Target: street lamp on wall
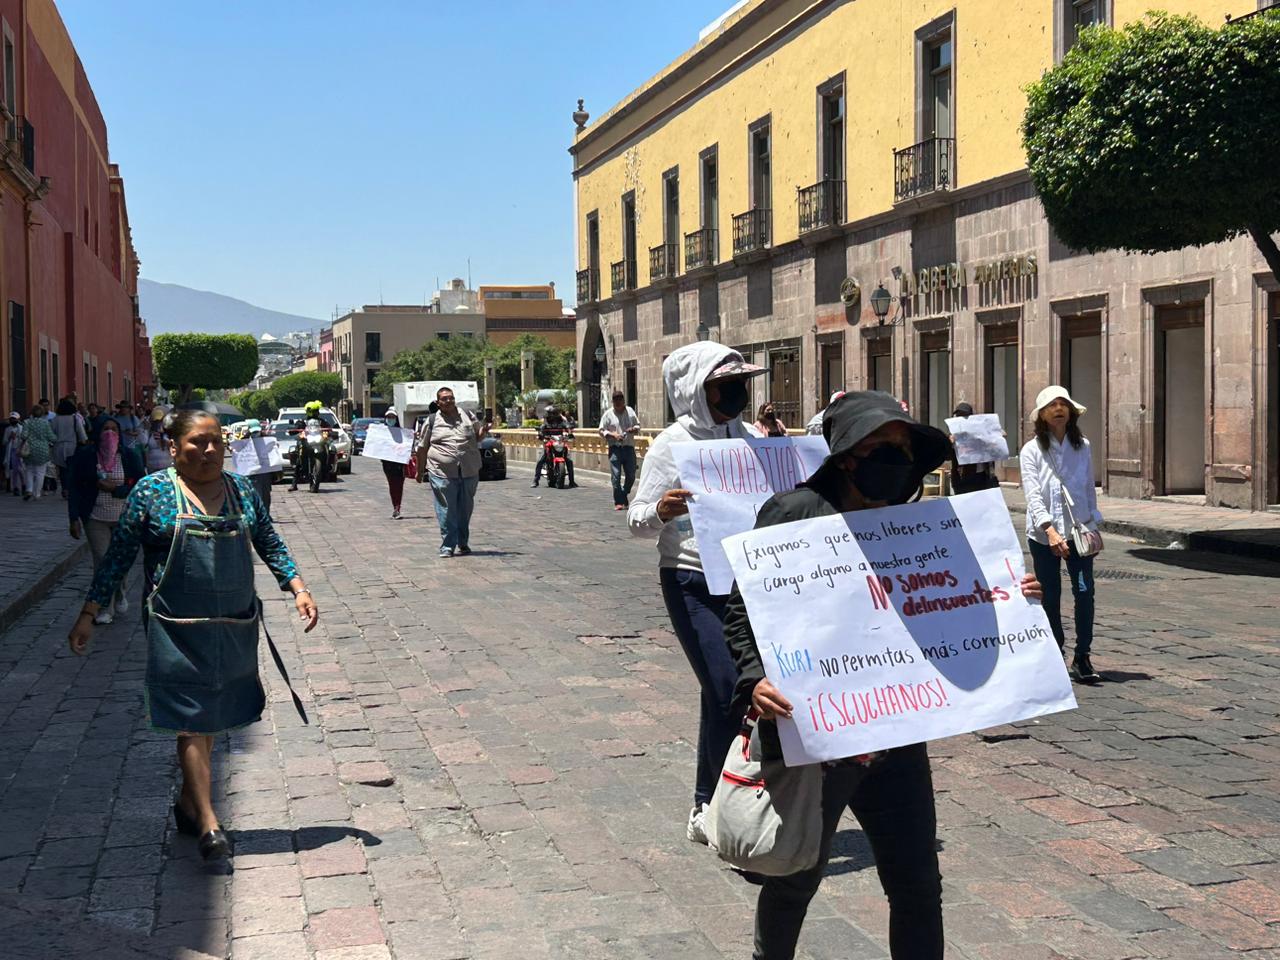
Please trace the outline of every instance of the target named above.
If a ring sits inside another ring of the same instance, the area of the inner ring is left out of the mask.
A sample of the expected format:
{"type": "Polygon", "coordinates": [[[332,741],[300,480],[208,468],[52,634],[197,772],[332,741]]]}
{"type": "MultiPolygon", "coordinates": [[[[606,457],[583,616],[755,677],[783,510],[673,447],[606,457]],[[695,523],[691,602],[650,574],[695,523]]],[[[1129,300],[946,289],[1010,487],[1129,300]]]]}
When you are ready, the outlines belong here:
{"type": "Polygon", "coordinates": [[[870,297],[871,306],[879,324],[883,326],[892,302],[892,296],[881,282],[870,297]]]}

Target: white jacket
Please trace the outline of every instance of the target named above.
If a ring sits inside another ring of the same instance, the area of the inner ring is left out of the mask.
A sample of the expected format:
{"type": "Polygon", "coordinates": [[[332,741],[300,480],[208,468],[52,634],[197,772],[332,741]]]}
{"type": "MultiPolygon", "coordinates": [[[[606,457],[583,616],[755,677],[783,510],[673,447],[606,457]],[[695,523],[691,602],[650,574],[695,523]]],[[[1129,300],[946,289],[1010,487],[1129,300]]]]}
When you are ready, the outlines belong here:
{"type": "Polygon", "coordinates": [[[1061,536],[1070,540],[1070,528],[1065,515],[1062,483],[1066,484],[1075,506],[1072,512],[1078,522],[1087,525],[1099,524],[1103,518],[1098,509],[1089,442],[1086,438],[1078,450],[1068,442],[1061,442],[1050,436],[1048,451],[1043,451],[1035,437],[1025,444],[1020,453],[1021,481],[1026,501],[1026,534],[1029,539],[1046,545],[1049,541],[1043,525],[1050,522],[1061,536]]]}
{"type": "Polygon", "coordinates": [[[637,489],[628,512],[628,522],[634,536],[658,537],[659,568],[678,568],[701,572],[702,567],[699,548],[688,514],[665,523],[657,517],[657,503],[667,490],[682,487],[670,447],[674,443],[690,440],[759,437],[759,432],[738,418],[716,425],[706,399],[704,384],[711,372],[728,360],[743,359],[738,352],[713,342],[699,342],[682,348],[669,356],[663,367],[664,381],[677,420],[651,441],[643,461],[637,489]]]}

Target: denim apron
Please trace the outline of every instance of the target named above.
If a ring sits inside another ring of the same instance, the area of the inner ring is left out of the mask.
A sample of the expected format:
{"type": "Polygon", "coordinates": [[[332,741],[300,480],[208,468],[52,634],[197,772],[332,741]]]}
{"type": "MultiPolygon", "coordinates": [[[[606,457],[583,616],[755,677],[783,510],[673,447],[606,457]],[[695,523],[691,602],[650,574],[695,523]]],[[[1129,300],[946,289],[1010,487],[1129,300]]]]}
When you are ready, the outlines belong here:
{"type": "Polygon", "coordinates": [[[154,729],[210,735],[259,720],[266,703],[258,671],[258,632],[261,607],[254,588],[250,532],[236,487],[224,478],[226,514],[215,518],[193,512],[172,467],[167,472],[174,490],[178,511],[169,553],[161,578],[145,603],[148,650],[146,685],[149,719],[154,729]]]}

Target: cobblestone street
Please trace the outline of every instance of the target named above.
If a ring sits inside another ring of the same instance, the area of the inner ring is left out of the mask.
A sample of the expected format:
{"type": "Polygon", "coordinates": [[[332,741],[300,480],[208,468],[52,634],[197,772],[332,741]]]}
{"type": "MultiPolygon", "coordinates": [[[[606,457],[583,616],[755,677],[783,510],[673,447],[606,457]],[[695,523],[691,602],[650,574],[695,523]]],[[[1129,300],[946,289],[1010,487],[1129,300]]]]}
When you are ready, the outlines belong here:
{"type": "MultiPolygon", "coordinates": [[[[223,740],[214,756],[218,803],[236,845],[233,871],[208,868],[168,815],[177,776],[172,739],[147,730],[140,683],[146,658],[136,607],[99,632],[87,659],[71,657],[64,639],[89,581],[86,560],[0,637],[0,912],[5,958],[228,957],[238,960],[364,960],[748,958],[756,889],[683,835],[692,793],[697,686],[661,608],[653,543],[631,539],[601,480],[584,476],[580,491],[530,490],[525,468],[479,490],[470,557],[440,560],[427,487],[408,485],[405,520],[392,522],[382,472],[358,460],[355,474],[317,494],[275,492],[274,515],[321,608],[321,625],[305,636],[264,567],[257,570],[269,626],[312,718],[302,725],[269,658],[263,657],[272,708],[261,722],[223,740]]],[[[1079,711],[932,744],[949,952],[954,960],[1280,959],[1280,654],[1276,651],[1280,564],[1194,552],[1146,548],[1112,535],[1099,566],[1095,663],[1112,682],[1078,690],[1079,711]]],[[[865,840],[849,818],[801,938],[801,955],[814,960],[887,958],[887,912],[865,840]]]]}

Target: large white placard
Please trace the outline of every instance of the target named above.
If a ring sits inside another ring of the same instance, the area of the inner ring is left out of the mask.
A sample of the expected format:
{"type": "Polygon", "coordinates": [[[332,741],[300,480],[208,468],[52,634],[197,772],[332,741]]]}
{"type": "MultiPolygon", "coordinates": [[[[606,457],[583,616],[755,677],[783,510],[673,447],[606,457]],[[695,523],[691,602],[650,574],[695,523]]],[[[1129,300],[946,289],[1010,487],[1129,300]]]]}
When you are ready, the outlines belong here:
{"type": "Polygon", "coordinates": [[[1041,606],[1022,597],[1023,555],[999,489],[914,504],[831,516],[757,529],[725,540],[768,677],[793,704],[793,719],[778,721],[780,737],[788,766],[840,758],[960,734],[1076,707],[1070,681],[1041,606]]]}
{"type": "Polygon", "coordinates": [[[968,417],[947,418],[945,422],[952,436],[957,455],[957,464],[964,465],[1006,460],[1010,455],[1006,438],[997,414],[975,414],[968,417]]]}
{"type": "Polygon", "coordinates": [[[730,593],[735,576],[720,544],[726,537],[752,529],[759,509],[775,492],[789,491],[808,479],[828,455],[828,445],[822,436],[768,438],[740,438],[674,443],[671,448],[682,486],[695,494],[689,506],[693,528],[700,546],[703,568],[711,594],[724,595],[730,593]]]}
{"type": "Polygon", "coordinates": [[[391,428],[384,423],[368,423],[361,456],[376,459],[401,463],[408,463],[412,456],[414,435],[412,430],[402,427],[391,428]]]}
{"type": "Polygon", "coordinates": [[[257,436],[231,441],[230,446],[232,461],[231,472],[246,476],[267,473],[275,473],[283,470],[284,460],[279,448],[277,439],[273,436],[257,436]]]}

